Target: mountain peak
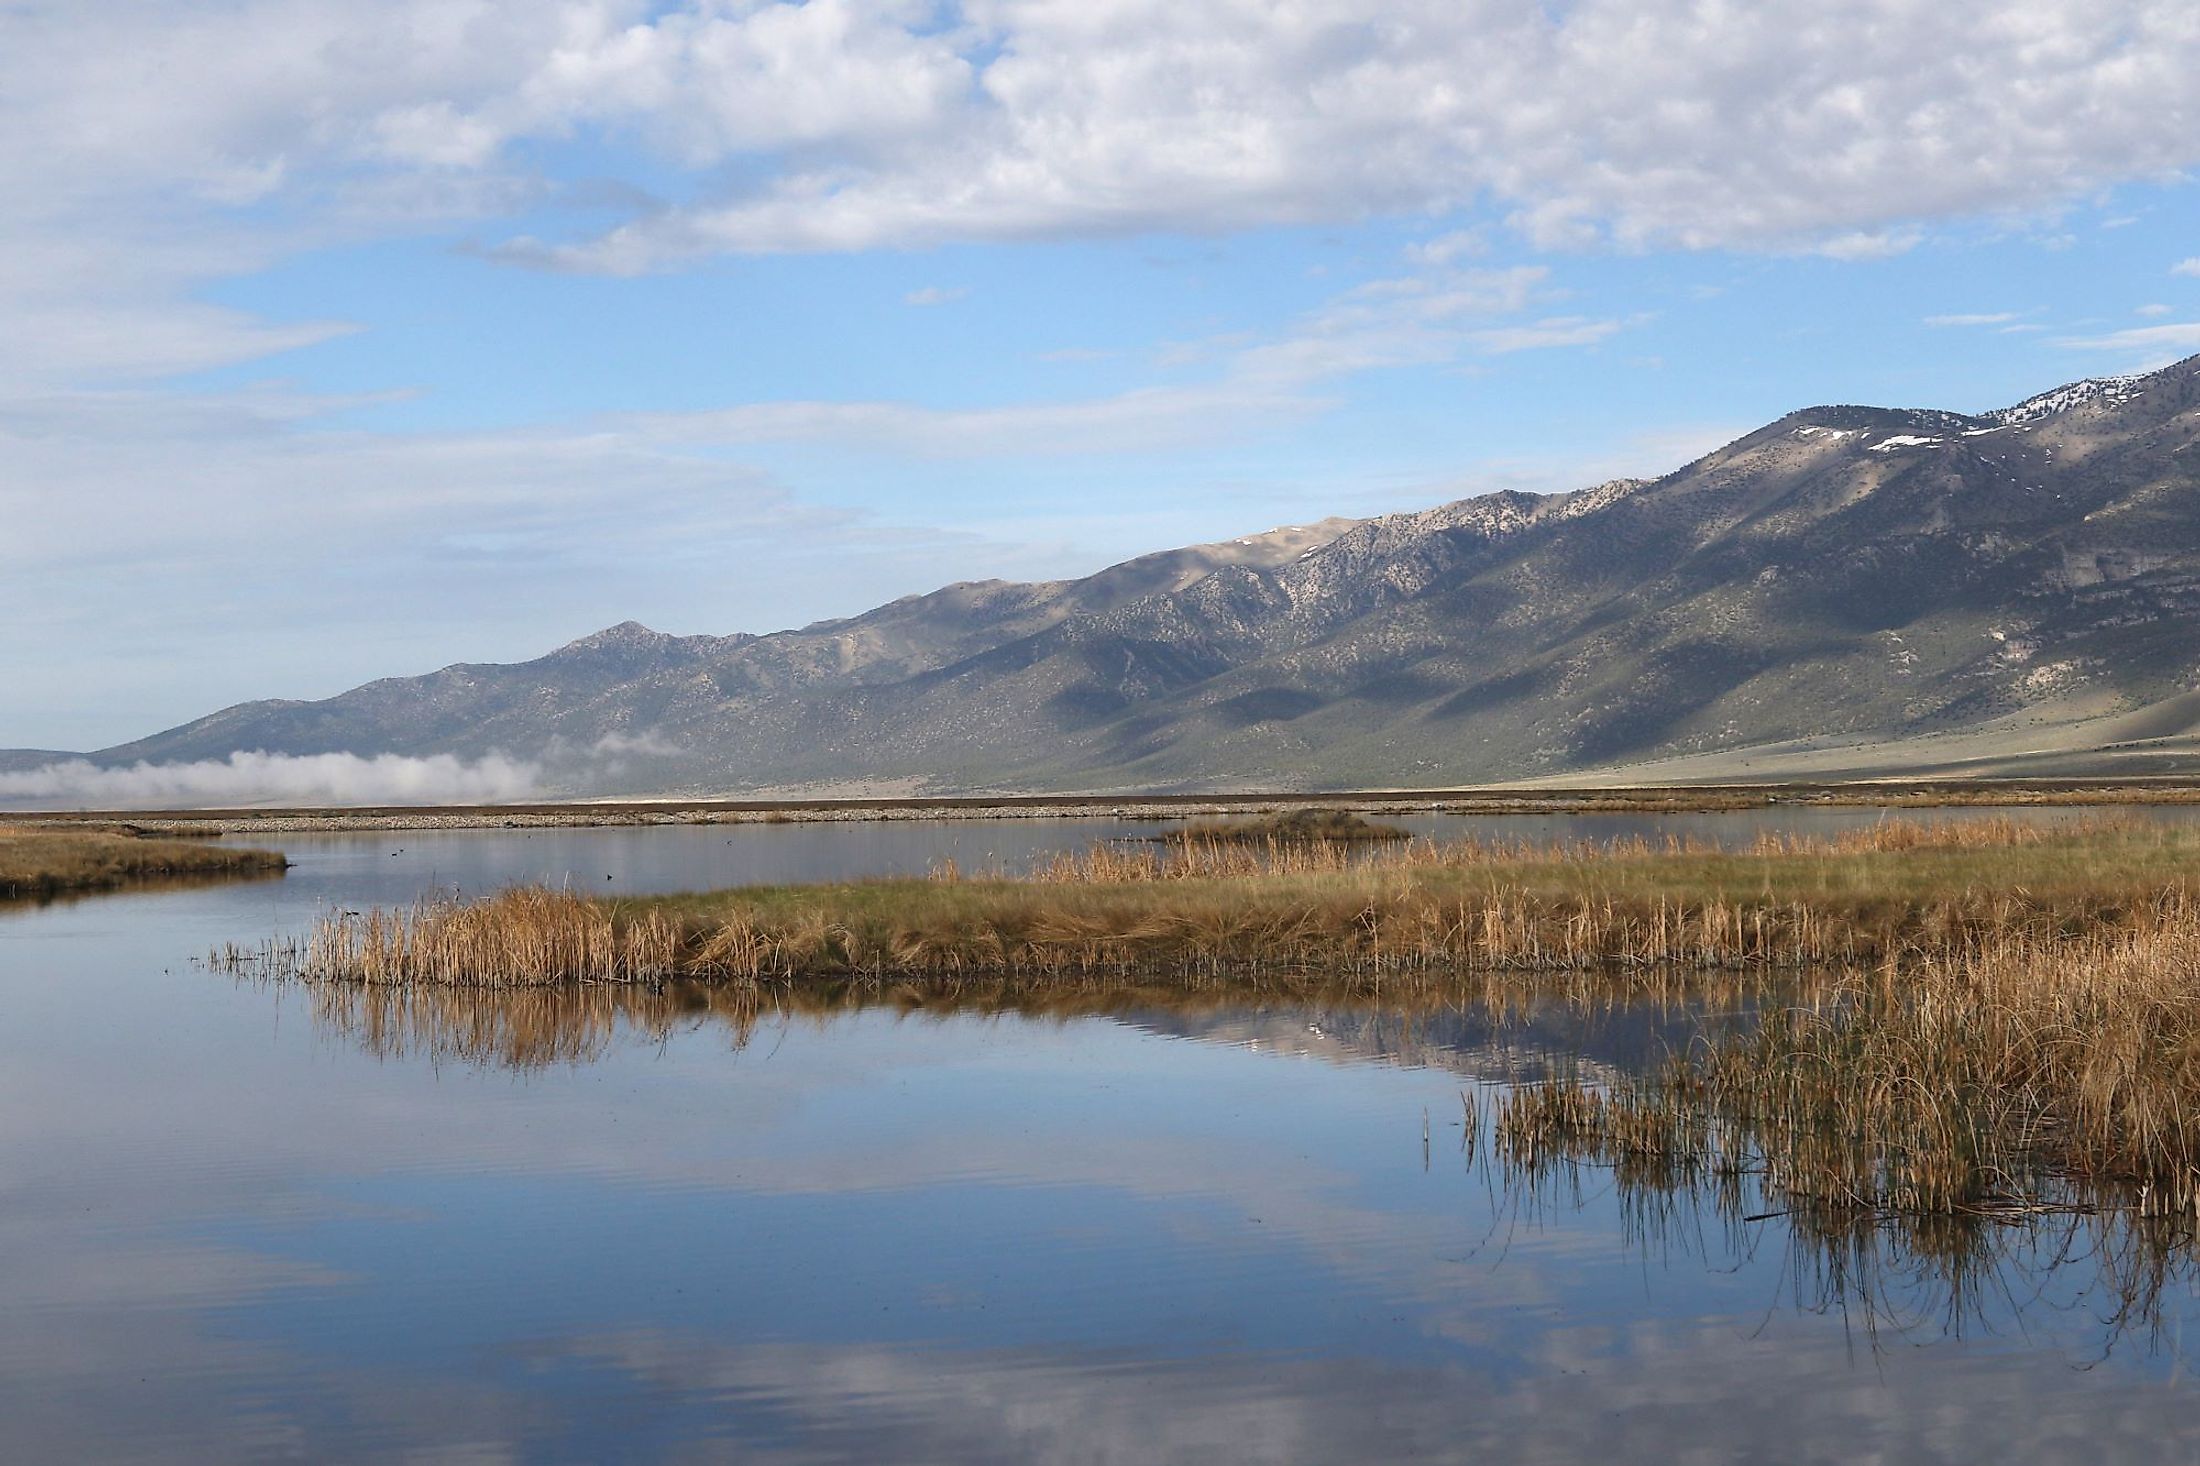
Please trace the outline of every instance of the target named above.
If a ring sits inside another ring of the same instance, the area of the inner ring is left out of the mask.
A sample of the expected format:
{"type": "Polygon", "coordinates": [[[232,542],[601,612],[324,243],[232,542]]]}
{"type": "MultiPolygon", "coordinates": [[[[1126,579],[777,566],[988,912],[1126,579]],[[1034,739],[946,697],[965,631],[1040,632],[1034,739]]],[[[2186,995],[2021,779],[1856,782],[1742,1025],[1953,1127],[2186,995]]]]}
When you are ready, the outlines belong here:
{"type": "Polygon", "coordinates": [[[569,652],[646,649],[659,647],[677,639],[667,634],[656,631],[637,621],[630,619],[571,642],[559,650],[569,652]]]}

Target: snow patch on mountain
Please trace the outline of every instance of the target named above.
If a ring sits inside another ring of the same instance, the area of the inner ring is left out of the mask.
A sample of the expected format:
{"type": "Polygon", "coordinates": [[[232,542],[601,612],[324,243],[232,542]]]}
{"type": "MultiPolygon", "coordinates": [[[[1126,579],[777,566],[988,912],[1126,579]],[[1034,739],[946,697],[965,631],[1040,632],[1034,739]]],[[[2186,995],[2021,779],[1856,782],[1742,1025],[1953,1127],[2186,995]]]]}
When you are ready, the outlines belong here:
{"type": "Polygon", "coordinates": [[[2126,375],[2086,379],[2065,385],[2027,399],[2013,406],[1981,414],[1982,419],[2008,427],[2024,426],[2041,421],[2077,407],[2098,402],[2114,407],[2141,395],[2144,389],[2136,386],[2150,374],[2136,373],[2126,375]]]}

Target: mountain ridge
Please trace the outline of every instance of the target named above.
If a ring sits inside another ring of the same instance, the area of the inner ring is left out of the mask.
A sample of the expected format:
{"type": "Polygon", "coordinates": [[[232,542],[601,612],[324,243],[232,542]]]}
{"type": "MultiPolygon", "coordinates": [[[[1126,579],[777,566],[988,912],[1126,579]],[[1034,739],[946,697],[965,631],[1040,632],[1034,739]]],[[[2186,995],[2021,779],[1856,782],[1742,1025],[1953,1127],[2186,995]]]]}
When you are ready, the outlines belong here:
{"type": "Polygon", "coordinates": [[[850,616],[765,635],[674,636],[626,621],[519,664],[455,664],[420,677],[382,679],[325,700],[249,702],[88,757],[104,766],[219,758],[233,751],[475,756],[620,746],[623,780],[559,793],[732,793],[871,784],[939,793],[994,790],[1460,785],[1704,759],[1815,739],[1903,744],[2079,724],[2173,704],[2200,683],[2200,450],[2200,356],[2151,373],[2075,381],[1985,414],[1830,403],[1790,413],[1668,474],[1543,496],[1501,491],[1406,513],[1333,521],[1141,556],[1072,581],[962,582],[850,616]]]}

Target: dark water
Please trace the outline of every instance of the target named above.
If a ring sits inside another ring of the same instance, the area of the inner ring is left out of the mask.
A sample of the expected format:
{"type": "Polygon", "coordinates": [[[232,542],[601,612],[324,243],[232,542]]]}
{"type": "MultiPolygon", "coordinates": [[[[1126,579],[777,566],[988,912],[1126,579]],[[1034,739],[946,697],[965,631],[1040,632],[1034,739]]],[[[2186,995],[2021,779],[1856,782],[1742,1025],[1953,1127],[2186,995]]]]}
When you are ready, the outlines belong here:
{"type": "Polygon", "coordinates": [[[738,1015],[684,994],[387,1003],[237,982],[191,965],[209,946],[302,925],[320,908],[541,878],[635,890],[1018,861],[1096,833],[1092,822],[288,837],[298,869],[278,882],[123,895],[0,914],[0,1460],[809,1461],[2186,1461],[2200,1459],[2200,1397],[2186,1377],[2184,1339],[2200,1308],[2176,1260],[2152,1276],[2075,1223],[1997,1231],[1961,1270],[1895,1233],[1827,1245],[1780,1218],[1738,1223],[1692,1193],[1651,1194],[1594,1168],[1526,1177],[1463,1145],[1461,1094],[1547,1065],[1628,1070],[1711,1018],[1688,1012],[1247,1006],[1093,1002],[1076,1014],[871,1009],[738,1015]]]}

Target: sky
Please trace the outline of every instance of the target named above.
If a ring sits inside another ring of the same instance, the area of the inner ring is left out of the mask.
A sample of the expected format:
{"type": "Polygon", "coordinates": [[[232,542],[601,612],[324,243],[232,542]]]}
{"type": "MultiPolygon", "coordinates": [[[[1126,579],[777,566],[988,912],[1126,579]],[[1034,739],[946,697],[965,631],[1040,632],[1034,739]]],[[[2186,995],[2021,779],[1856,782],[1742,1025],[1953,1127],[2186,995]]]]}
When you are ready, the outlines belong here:
{"type": "Polygon", "coordinates": [[[0,747],[98,749],[251,697],[324,697],[373,677],[524,658],[630,617],[670,632],[772,631],[966,579],[1074,576],[1139,553],[1328,516],[1396,512],[1503,487],[1547,492],[1665,470],[1791,409],[1830,401],[1985,410],[2074,378],[2148,368],[2200,350],[2200,7],[2183,0],[977,0],[0,0],[0,747]]]}

